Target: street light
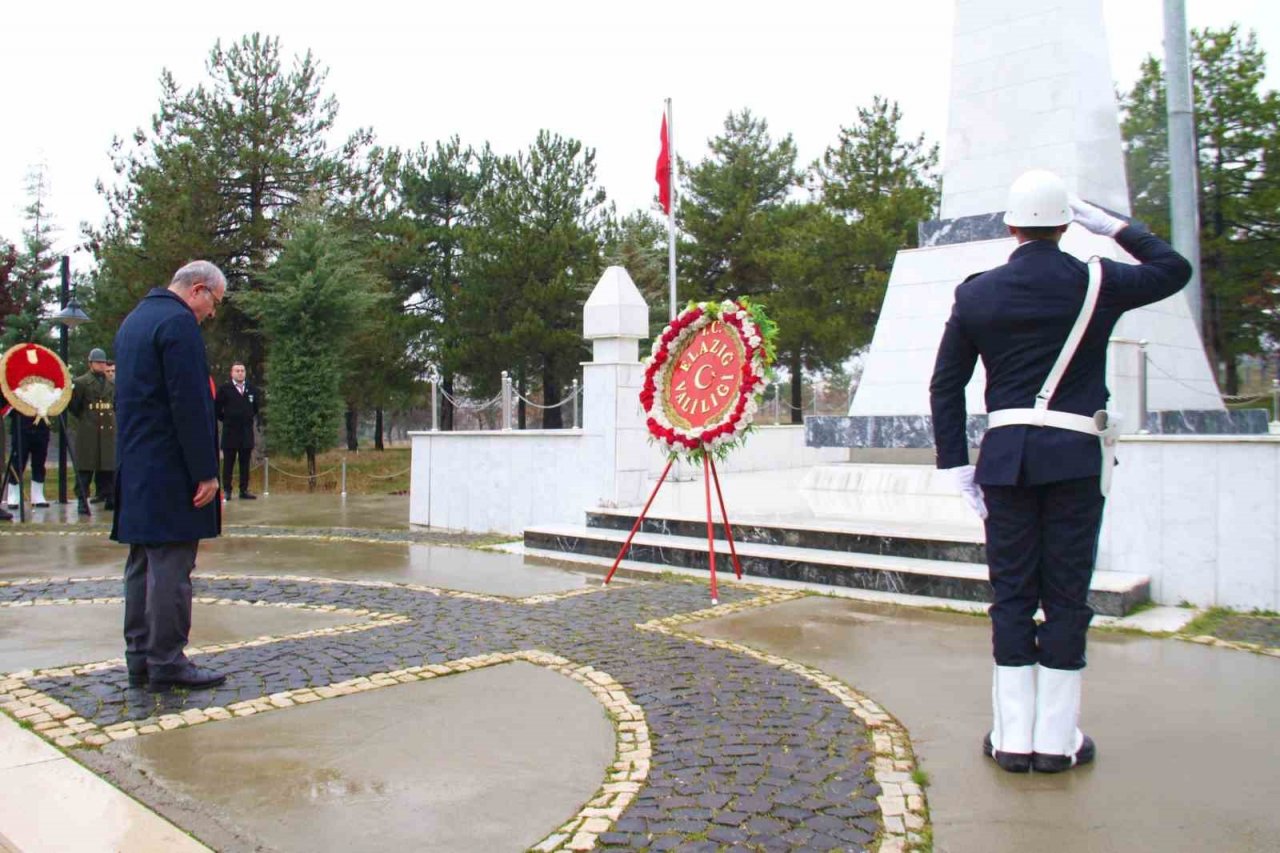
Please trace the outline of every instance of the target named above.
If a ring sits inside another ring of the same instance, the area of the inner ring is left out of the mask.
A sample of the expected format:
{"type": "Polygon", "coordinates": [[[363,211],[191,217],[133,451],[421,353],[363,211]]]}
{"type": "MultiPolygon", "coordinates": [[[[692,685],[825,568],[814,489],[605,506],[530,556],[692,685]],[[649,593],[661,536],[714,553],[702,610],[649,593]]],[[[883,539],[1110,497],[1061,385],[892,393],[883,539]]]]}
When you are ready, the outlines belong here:
{"type": "MultiPolygon", "coordinates": [[[[61,310],[52,316],[51,321],[60,326],[59,355],[65,365],[69,359],[68,334],[70,329],[92,320],[82,309],[70,290],[70,257],[64,254],[61,258],[61,310]]],[[[59,504],[67,504],[67,485],[66,474],[67,452],[67,440],[65,424],[65,414],[59,416],[58,483],[59,504]]]]}

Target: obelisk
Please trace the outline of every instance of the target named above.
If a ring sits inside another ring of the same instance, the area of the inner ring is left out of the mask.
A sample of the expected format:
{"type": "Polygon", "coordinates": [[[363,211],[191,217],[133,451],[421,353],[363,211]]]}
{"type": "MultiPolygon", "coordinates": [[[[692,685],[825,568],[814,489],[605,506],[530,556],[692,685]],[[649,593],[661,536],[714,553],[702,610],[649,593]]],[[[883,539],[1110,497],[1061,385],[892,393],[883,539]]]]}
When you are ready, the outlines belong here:
{"type": "MultiPolygon", "coordinates": [[[[1114,86],[1110,71],[1101,0],[956,0],[948,126],[944,156],[940,220],[920,224],[921,248],[898,252],[850,415],[926,415],[929,411],[928,386],[936,350],[957,284],[969,275],[1003,264],[1016,246],[1001,220],[1010,183],[1027,168],[1044,168],[1058,173],[1079,196],[1120,215],[1130,212],[1114,86]]],[[[1123,341],[1148,341],[1147,409],[1151,410],[1224,408],[1184,297],[1179,295],[1125,315],[1115,331],[1110,375],[1132,373],[1135,345],[1123,341]]],[[[1071,227],[1061,245],[1082,260],[1094,255],[1133,262],[1114,242],[1071,227]]],[[[968,388],[969,413],[985,413],[982,397],[984,383],[980,367],[968,388]]]]}

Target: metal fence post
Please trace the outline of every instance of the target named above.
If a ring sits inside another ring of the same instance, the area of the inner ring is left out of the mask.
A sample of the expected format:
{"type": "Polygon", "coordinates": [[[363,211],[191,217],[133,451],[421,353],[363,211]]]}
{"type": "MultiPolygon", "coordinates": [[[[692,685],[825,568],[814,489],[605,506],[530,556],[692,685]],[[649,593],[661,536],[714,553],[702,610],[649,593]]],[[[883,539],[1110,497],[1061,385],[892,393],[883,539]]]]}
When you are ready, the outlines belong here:
{"type": "Polygon", "coordinates": [[[1138,382],[1138,405],[1139,409],[1138,416],[1138,433],[1147,434],[1148,390],[1148,356],[1147,351],[1148,341],[1139,339],[1138,382]]]}
{"type": "Polygon", "coordinates": [[[263,497],[269,496],[269,457],[264,454],[263,459],[263,497]]]}
{"type": "Polygon", "coordinates": [[[512,429],[512,389],[511,380],[508,371],[502,371],[501,377],[502,377],[501,403],[502,409],[502,430],[509,431],[512,429]]]}
{"type": "Polygon", "coordinates": [[[579,394],[580,392],[579,380],[575,377],[572,384],[572,428],[580,428],[579,394]]]}
{"type": "Polygon", "coordinates": [[[439,393],[439,374],[433,371],[431,375],[432,399],[432,432],[438,432],[440,428],[440,407],[441,399],[439,393]]]}
{"type": "Polygon", "coordinates": [[[347,494],[347,457],[343,455],[341,463],[341,486],[340,493],[341,497],[345,498],[347,494]]]}

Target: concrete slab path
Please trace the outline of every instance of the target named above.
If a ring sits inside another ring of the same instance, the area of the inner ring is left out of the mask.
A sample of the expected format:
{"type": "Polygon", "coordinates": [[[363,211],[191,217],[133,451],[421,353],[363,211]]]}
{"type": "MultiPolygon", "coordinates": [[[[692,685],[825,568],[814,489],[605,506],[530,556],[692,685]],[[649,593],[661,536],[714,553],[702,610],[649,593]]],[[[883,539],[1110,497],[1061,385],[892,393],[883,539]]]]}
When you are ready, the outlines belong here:
{"type": "Polygon", "coordinates": [[[1280,749],[1274,709],[1280,706],[1280,659],[1171,640],[1096,631],[1091,632],[1082,726],[1099,744],[1096,764],[1060,775],[1015,775],[1002,772],[980,753],[981,738],[990,725],[990,625],[985,618],[901,608],[813,596],[693,626],[694,633],[755,647],[820,669],[853,685],[888,708],[909,729],[919,763],[932,780],[928,792],[936,853],[999,853],[1037,849],[1065,853],[1105,853],[1126,851],[1274,851],[1280,847],[1280,810],[1275,809],[1280,749]]]}

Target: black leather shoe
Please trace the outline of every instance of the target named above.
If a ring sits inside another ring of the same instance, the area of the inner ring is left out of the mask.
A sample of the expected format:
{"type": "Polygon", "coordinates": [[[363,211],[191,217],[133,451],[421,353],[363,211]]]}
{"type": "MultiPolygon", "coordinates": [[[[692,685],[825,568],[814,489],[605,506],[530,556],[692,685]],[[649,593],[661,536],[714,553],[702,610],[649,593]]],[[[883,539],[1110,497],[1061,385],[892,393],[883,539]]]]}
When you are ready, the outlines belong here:
{"type": "Polygon", "coordinates": [[[112,501],[105,501],[103,505],[103,509],[107,511],[114,511],[114,505],[112,501]]]}
{"type": "Polygon", "coordinates": [[[1090,763],[1096,758],[1096,746],[1094,742],[1089,736],[1085,735],[1081,746],[1075,756],[1054,755],[1035,753],[1032,757],[1032,767],[1038,773],[1058,773],[1068,770],[1073,767],[1090,763]]]}
{"type": "Polygon", "coordinates": [[[13,516],[6,510],[0,507],[0,521],[12,520],[13,516]]]}
{"type": "Polygon", "coordinates": [[[1002,770],[1013,773],[1026,773],[1030,771],[1033,761],[1033,754],[1009,753],[994,750],[991,741],[990,732],[983,739],[983,751],[984,755],[993,759],[1002,770]]]}
{"type": "Polygon", "coordinates": [[[92,514],[88,503],[80,502],[77,509],[78,514],[84,516],[89,516],[92,514]]]}
{"type": "Polygon", "coordinates": [[[258,497],[246,491],[241,491],[239,494],[239,498],[243,500],[254,500],[258,497]]]}
{"type": "Polygon", "coordinates": [[[225,682],[227,675],[192,664],[188,664],[185,668],[173,674],[162,675],[151,673],[147,689],[153,693],[164,692],[176,687],[189,690],[202,689],[217,686],[225,682]]]}
{"type": "Polygon", "coordinates": [[[146,687],[149,681],[147,668],[143,668],[139,670],[129,670],[128,675],[128,686],[131,688],[137,688],[146,687]]]}

